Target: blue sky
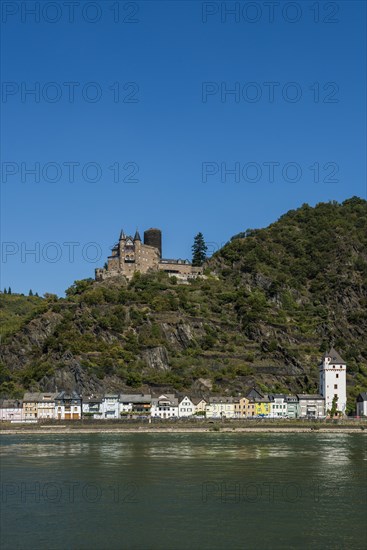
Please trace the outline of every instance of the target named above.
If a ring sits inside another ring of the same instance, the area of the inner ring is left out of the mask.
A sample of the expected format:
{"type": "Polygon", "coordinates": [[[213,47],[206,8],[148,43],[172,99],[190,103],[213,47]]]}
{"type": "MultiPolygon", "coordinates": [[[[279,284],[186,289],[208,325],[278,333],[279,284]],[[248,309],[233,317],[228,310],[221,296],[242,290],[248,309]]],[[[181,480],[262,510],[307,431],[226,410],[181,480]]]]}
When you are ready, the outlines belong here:
{"type": "MultiPolygon", "coordinates": [[[[162,228],[165,257],[190,257],[194,234],[202,230],[211,250],[246,228],[266,226],[288,210],[306,202],[313,205],[320,201],[343,200],[354,195],[366,198],[365,147],[365,2],[296,2],[290,7],[280,1],[272,21],[265,2],[254,2],[249,11],[241,1],[236,15],[227,13],[236,2],[109,2],[81,2],[75,8],[73,23],[62,1],[42,13],[43,1],[38,18],[21,10],[21,1],[2,4],[2,189],[2,287],[11,285],[13,292],[54,292],[61,295],[74,280],[94,276],[95,267],[102,266],[122,227],[129,233],[154,226],[162,228]],[[113,16],[118,3],[120,11],[117,23],[113,16]],[[75,162],[73,182],[70,165],[75,162]],[[25,172],[33,167],[39,175],[25,172]],[[37,95],[25,93],[33,87],[37,95]],[[270,177],[270,166],[274,167],[274,178],[270,177]]],[[[29,11],[36,2],[26,2],[29,11]]]]}

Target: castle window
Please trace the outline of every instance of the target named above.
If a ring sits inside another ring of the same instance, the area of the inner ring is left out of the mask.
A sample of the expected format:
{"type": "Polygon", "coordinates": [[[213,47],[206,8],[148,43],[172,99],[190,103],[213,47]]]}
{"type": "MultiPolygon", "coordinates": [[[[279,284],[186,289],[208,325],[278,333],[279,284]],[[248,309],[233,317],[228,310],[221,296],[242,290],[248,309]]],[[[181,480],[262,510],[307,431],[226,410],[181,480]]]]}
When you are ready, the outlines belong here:
{"type": "Polygon", "coordinates": [[[334,389],[338,389],[338,387],[336,383],[334,386],[334,389]]]}
{"type": "Polygon", "coordinates": [[[336,377],[337,378],[339,378],[339,374],[337,372],[336,377]]]}

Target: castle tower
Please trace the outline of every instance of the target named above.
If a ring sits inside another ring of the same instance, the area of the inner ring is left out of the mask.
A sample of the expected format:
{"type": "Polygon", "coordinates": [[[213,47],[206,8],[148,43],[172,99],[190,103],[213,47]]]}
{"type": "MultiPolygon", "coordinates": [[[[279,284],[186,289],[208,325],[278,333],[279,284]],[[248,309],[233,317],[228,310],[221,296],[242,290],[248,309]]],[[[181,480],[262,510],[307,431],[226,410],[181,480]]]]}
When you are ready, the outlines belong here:
{"type": "Polygon", "coordinates": [[[346,364],[345,362],[334,348],[331,348],[330,351],[324,354],[322,362],[319,366],[320,384],[319,392],[325,399],[325,412],[331,409],[334,396],[337,396],[337,410],[345,414],[347,398],[346,397],[346,364]]]}
{"type": "Polygon", "coordinates": [[[160,257],[162,257],[162,235],[161,230],[160,230],[156,228],[151,228],[145,231],[144,232],[144,244],[151,246],[159,250],[160,257]]]}

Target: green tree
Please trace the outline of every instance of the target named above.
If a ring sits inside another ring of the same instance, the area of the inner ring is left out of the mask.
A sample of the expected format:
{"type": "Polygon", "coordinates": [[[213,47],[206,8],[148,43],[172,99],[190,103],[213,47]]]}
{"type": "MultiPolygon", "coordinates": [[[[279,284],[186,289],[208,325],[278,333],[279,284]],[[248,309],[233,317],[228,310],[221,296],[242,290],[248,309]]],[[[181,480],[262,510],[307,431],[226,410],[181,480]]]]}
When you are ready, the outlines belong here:
{"type": "Polygon", "coordinates": [[[33,292],[31,288],[29,291],[29,296],[33,296],[33,292]]]}
{"type": "Polygon", "coordinates": [[[200,232],[194,237],[194,243],[192,247],[192,254],[193,252],[192,262],[193,266],[202,266],[206,258],[207,246],[205,242],[203,234],[200,232]]]}
{"type": "Polygon", "coordinates": [[[7,290],[8,289],[4,288],[4,294],[7,294],[7,290]]]}
{"type": "Polygon", "coordinates": [[[332,406],[329,412],[330,412],[330,417],[332,418],[336,415],[337,411],[337,395],[334,395],[332,402],[332,406]]]}
{"type": "Polygon", "coordinates": [[[11,296],[12,293],[10,285],[8,289],[8,294],[10,294],[11,296]]]}

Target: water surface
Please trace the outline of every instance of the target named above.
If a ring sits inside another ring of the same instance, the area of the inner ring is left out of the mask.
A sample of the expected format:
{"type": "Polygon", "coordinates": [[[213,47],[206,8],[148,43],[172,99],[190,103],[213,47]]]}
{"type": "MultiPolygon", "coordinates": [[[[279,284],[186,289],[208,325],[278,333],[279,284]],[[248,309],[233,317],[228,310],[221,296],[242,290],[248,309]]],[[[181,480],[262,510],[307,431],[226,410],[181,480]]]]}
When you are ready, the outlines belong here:
{"type": "Polygon", "coordinates": [[[366,436],[362,434],[146,434],[10,435],[1,437],[1,488],[0,549],[140,549],[259,549],[313,548],[332,549],[365,549],[367,545],[366,516],[366,469],[367,465],[366,436]]]}

